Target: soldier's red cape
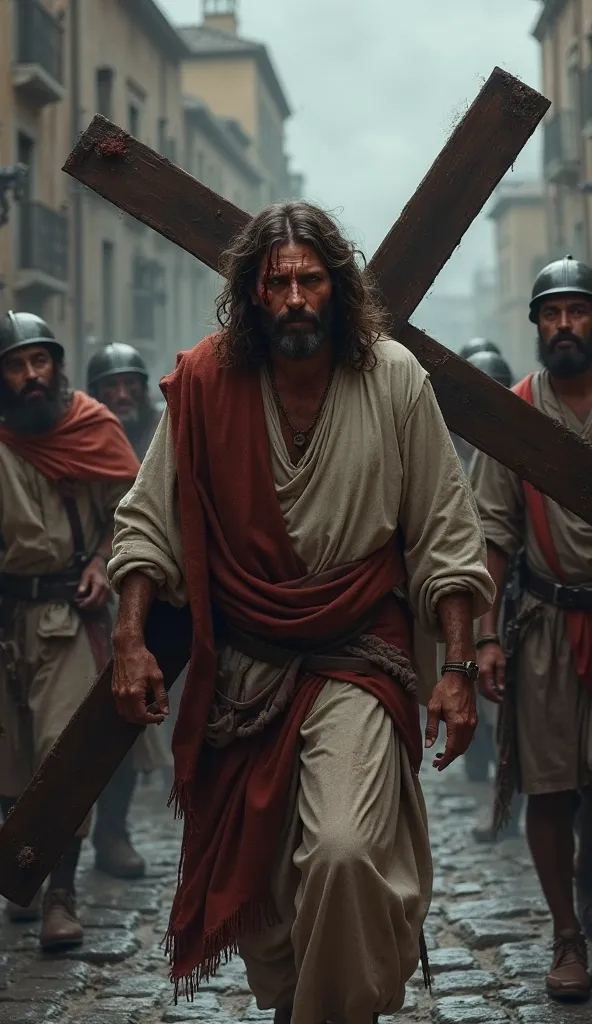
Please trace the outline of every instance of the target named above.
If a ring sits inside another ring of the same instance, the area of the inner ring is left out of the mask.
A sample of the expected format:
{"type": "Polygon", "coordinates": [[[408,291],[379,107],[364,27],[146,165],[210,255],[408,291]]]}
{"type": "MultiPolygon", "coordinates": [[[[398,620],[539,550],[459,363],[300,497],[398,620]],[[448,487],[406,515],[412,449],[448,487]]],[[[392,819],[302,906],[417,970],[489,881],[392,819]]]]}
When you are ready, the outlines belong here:
{"type": "Polygon", "coordinates": [[[68,409],[52,429],[41,434],[31,435],[14,432],[0,424],[0,442],[30,463],[45,476],[53,481],[64,480],[91,481],[105,479],[125,479],[134,480],[139,469],[139,463],[122,427],[116,417],[103,405],[83,392],[75,391],[68,409]]]}
{"type": "MultiPolygon", "coordinates": [[[[557,580],[561,582],[565,579],[548,520],[545,497],[528,482],[523,480],[523,488],[528,512],[538,544],[550,570],[557,580]]],[[[566,616],[569,640],[577,673],[588,688],[592,689],[592,613],[580,611],[567,611],[566,616]]],[[[534,406],[534,399],[532,381],[534,375],[531,373],[511,389],[519,396],[534,406]]]]}
{"type": "MultiPolygon", "coordinates": [[[[179,357],[175,372],[160,383],[169,408],[176,455],[184,562],[194,629],[192,655],[173,739],[175,782],[172,798],[185,823],[178,891],[174,900],[167,938],[176,997],[180,986],[190,998],[200,981],[215,972],[222,959],[235,950],[241,933],[273,918],[269,884],[299,740],[300,725],[326,681],[320,675],[306,675],[290,709],[257,737],[236,740],[223,750],[204,743],[204,733],[214,694],[216,667],[212,606],[236,627],[278,644],[304,639],[324,641],[354,626],[369,609],[378,608],[372,631],[409,654],[411,645],[407,615],[391,591],[405,576],[396,540],[319,587],[296,555],[283,519],[273,480],[267,431],[258,373],[224,368],[215,354],[215,335],[179,357]]],[[[414,769],[419,770],[422,752],[417,699],[386,675],[363,676],[334,671],[331,676],[367,689],[383,703],[407,749],[414,769]]]]}

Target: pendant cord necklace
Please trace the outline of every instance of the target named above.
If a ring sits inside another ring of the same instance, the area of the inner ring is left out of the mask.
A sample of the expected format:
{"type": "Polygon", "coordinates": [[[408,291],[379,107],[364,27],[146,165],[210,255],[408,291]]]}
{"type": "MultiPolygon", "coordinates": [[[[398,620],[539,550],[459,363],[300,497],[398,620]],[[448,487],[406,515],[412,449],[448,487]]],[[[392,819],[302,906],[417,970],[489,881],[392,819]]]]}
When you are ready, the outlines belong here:
{"type": "Polygon", "coordinates": [[[332,383],[335,372],[335,365],[332,369],[325,388],[321,397],[317,411],[309,426],[305,429],[298,429],[292,422],[282,402],[277,389],[272,367],[269,365],[269,374],[272,391],[276,404],[292,434],[293,443],[296,448],[301,449],[306,445],[309,436],[314,430],[319,420],[332,383]]]}

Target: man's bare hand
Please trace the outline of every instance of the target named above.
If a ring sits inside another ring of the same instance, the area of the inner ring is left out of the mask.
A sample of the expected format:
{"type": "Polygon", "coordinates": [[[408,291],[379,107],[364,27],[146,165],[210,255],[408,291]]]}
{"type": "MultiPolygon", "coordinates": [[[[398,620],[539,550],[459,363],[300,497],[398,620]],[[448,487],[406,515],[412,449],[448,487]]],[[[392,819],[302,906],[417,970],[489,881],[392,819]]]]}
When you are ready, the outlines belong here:
{"type": "Polygon", "coordinates": [[[169,713],[169,703],[161,672],[154,657],[141,642],[124,644],[116,642],[114,646],[114,666],[112,688],[118,712],[127,720],[137,725],[161,724],[169,713]]]}
{"type": "Polygon", "coordinates": [[[482,695],[490,701],[498,704],[503,702],[505,682],[506,659],[502,647],[495,643],[488,643],[480,649],[478,656],[478,662],[480,671],[479,682],[479,688],[482,695]]]}
{"type": "Polygon", "coordinates": [[[425,741],[426,748],[431,748],[436,741],[441,720],[445,722],[447,734],[444,754],[435,756],[433,766],[442,771],[467,750],[473,737],[478,721],[474,686],[463,673],[451,673],[445,674],[435,688],[427,709],[428,714],[425,741]]]}
{"type": "Polygon", "coordinates": [[[101,556],[95,556],[89,563],[82,573],[76,599],[77,606],[83,610],[97,610],[103,607],[109,598],[110,590],[105,561],[101,556]]]}

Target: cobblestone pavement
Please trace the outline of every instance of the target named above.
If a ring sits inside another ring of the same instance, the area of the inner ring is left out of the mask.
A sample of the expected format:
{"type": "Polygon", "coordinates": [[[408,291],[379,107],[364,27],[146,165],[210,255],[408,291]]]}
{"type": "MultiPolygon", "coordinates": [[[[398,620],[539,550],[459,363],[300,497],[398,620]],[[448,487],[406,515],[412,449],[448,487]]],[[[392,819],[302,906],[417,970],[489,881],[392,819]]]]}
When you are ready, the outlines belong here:
{"type": "MultiPolygon", "coordinates": [[[[134,811],[134,836],[150,864],[149,876],[136,883],[118,882],[93,872],[91,849],[85,851],[79,889],[85,933],[84,947],[59,958],[38,954],[36,926],[10,924],[0,915],[0,1024],[44,1024],[47,1020],[68,1024],[178,1024],[198,1020],[208,1024],[267,1021],[272,1015],[259,1012],[248,990],[241,961],[234,960],[198,994],[194,1004],[173,1005],[161,941],[166,928],[176,874],[180,827],[166,808],[165,793],[155,785],[140,788],[134,811]]],[[[488,794],[487,786],[466,784],[460,764],[440,776],[429,766],[421,774],[429,808],[436,875],[434,899],[426,930],[435,980],[432,998],[423,991],[419,976],[411,980],[402,1020],[440,1024],[588,1024],[592,1018],[592,1006],[564,1007],[549,1002],[542,988],[551,950],[549,921],[523,839],[509,840],[490,848],[476,845],[469,829],[488,794]]]]}

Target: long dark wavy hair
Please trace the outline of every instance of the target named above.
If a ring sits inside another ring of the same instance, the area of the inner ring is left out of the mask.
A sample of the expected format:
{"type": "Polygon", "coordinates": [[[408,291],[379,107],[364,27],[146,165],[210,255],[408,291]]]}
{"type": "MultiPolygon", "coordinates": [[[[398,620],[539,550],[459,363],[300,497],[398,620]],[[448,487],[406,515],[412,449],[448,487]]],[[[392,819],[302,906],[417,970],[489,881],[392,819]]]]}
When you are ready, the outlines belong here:
{"type": "Polygon", "coordinates": [[[379,335],[389,332],[389,318],[379,301],[362,253],[345,237],[336,221],[320,208],[308,202],[299,200],[273,204],[252,218],[221,258],[220,269],[228,281],[217,302],[217,317],[222,329],[217,340],[217,355],[225,365],[230,367],[253,368],[260,366],[267,357],[267,344],[261,328],[259,308],[253,302],[259,270],[263,259],[270,261],[275,247],[290,242],[306,245],[315,250],[329,272],[332,280],[333,332],[335,355],[339,362],[352,369],[360,371],[373,369],[377,362],[373,347],[379,335]]]}

